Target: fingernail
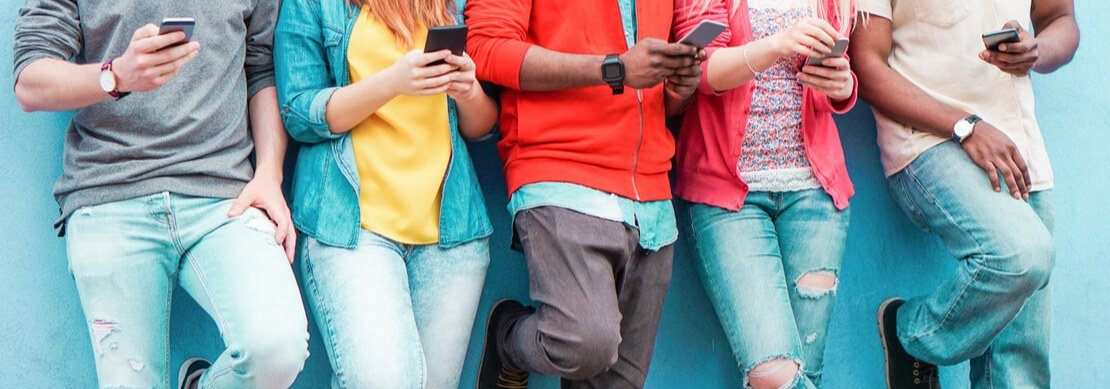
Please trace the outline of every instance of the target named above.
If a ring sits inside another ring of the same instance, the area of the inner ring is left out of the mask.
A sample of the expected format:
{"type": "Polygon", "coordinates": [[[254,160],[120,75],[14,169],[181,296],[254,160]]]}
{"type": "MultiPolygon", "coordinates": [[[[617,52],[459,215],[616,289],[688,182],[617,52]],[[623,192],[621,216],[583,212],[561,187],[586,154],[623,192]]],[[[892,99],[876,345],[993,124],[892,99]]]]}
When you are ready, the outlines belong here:
{"type": "Polygon", "coordinates": [[[1005,44],[1001,44],[999,47],[999,49],[1004,51],[1007,50],[1007,46],[1005,44]]]}

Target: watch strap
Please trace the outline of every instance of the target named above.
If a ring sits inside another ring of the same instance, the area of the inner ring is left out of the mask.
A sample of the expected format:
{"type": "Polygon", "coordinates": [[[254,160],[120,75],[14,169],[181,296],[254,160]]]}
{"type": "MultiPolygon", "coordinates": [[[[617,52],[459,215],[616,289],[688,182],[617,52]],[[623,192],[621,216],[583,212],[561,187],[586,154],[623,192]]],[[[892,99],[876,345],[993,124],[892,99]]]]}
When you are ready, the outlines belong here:
{"type": "MultiPolygon", "coordinates": [[[[123,92],[119,91],[118,86],[118,79],[117,77],[115,88],[107,93],[117,101],[125,97],[131,93],[129,92],[123,92]]],[[[104,62],[101,66],[101,72],[112,72],[112,76],[115,77],[113,69],[113,64],[115,57],[104,62]]]]}
{"type": "Polygon", "coordinates": [[[621,71],[622,75],[619,79],[607,79],[605,80],[611,88],[614,95],[619,95],[624,93],[624,86],[623,82],[624,78],[624,74],[623,63],[620,62],[618,54],[611,54],[606,56],[602,66],[603,67],[602,72],[604,78],[604,68],[611,65],[615,64],[622,67],[621,71]]]}

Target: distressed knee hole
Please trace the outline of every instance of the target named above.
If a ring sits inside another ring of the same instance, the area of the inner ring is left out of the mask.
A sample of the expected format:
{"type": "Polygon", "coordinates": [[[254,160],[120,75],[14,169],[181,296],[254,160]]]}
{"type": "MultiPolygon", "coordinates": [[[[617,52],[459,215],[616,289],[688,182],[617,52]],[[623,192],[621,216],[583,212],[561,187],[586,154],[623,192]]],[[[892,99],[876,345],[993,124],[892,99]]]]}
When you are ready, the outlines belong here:
{"type": "Polygon", "coordinates": [[[784,358],[779,358],[758,364],[750,370],[747,376],[748,386],[754,389],[773,389],[788,388],[792,386],[798,378],[801,368],[798,362],[784,358]]]}
{"type": "Polygon", "coordinates": [[[108,339],[112,334],[120,332],[120,326],[116,321],[104,319],[94,319],[89,322],[90,332],[93,338],[93,346],[98,356],[102,356],[107,349],[112,350],[118,349],[118,343],[108,339]]]}
{"type": "Polygon", "coordinates": [[[798,292],[802,297],[811,298],[819,298],[826,295],[835,293],[838,286],[838,279],[836,274],[833,270],[823,269],[805,273],[796,280],[796,287],[798,292]]]}

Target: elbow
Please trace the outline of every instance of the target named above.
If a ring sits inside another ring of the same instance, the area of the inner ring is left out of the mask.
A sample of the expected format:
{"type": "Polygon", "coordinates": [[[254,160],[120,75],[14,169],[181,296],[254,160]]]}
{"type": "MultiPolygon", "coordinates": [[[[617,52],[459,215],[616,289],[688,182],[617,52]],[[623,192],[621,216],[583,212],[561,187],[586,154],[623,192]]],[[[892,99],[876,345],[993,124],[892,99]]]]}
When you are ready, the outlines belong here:
{"type": "Polygon", "coordinates": [[[16,98],[21,109],[22,110],[27,113],[45,110],[45,108],[38,100],[33,92],[28,88],[17,83],[15,87],[15,92],[16,98]]]}

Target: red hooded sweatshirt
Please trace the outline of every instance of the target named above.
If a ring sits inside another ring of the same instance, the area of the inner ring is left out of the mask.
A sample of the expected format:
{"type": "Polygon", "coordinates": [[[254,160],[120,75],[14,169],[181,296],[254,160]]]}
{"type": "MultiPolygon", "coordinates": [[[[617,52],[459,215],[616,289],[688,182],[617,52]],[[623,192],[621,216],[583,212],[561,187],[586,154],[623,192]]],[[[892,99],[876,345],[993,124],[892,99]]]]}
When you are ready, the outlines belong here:
{"type": "MultiPolygon", "coordinates": [[[[607,85],[552,92],[521,91],[520,74],[525,53],[533,46],[564,53],[599,55],[620,54],[628,50],[618,1],[607,0],[469,0],[465,11],[469,32],[467,51],[476,62],[478,79],[502,85],[499,152],[503,161],[510,195],[524,185],[540,182],[569,182],[640,201],[666,200],[672,198],[668,178],[675,140],[666,128],[662,86],[640,90],[627,88],[623,95],[614,95],[607,85]]],[[[637,41],[648,38],[669,39],[674,0],[638,0],[636,4],[638,28],[637,41]]]]}

